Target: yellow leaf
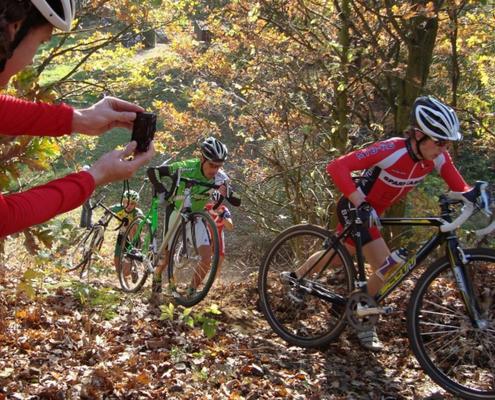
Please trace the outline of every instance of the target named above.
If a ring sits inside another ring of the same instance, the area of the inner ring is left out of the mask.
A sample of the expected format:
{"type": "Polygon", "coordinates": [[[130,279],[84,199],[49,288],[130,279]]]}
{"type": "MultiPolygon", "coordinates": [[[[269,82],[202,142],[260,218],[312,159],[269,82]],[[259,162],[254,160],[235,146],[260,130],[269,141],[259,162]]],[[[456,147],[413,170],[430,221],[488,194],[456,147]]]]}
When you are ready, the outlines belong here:
{"type": "Polygon", "coordinates": [[[151,378],[150,377],[147,373],[143,372],[137,376],[136,379],[137,382],[143,385],[146,385],[150,383],[151,382],[151,378]]]}
{"type": "Polygon", "coordinates": [[[28,315],[28,311],[24,309],[20,309],[22,310],[18,310],[15,314],[16,318],[21,319],[26,319],[28,315]]]}

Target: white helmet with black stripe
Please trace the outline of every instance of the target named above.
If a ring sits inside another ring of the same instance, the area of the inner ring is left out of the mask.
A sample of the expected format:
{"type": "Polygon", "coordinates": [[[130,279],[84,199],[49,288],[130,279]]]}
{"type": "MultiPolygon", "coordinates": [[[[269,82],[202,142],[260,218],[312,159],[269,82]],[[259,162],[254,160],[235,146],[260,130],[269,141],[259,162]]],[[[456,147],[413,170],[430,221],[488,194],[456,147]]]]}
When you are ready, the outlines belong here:
{"type": "Polygon", "coordinates": [[[460,126],[458,118],[454,110],[449,106],[430,96],[417,97],[413,105],[411,115],[411,121],[412,125],[417,127],[427,136],[441,140],[454,141],[461,141],[462,137],[460,130],[460,126]]]}
{"type": "Polygon", "coordinates": [[[209,137],[201,143],[201,152],[205,158],[211,161],[219,162],[223,162],[227,159],[228,151],[226,146],[221,142],[213,137],[209,137]]]}
{"type": "Polygon", "coordinates": [[[46,19],[55,27],[63,31],[67,32],[71,30],[71,26],[75,16],[75,0],[30,0],[33,4],[46,19]]]}

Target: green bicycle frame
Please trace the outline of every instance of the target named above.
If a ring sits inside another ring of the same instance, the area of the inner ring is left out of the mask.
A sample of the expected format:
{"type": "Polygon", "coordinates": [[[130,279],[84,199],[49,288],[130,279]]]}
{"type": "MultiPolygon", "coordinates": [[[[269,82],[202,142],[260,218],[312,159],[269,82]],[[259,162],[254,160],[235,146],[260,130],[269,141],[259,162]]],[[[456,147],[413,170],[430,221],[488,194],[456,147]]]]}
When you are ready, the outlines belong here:
{"type": "MultiPolygon", "coordinates": [[[[143,249],[150,249],[150,245],[155,237],[156,233],[158,229],[158,220],[159,222],[158,208],[160,200],[157,195],[153,195],[150,208],[142,220],[139,224],[135,233],[132,238],[133,243],[140,235],[143,229],[146,225],[150,225],[151,230],[151,234],[147,234],[144,239],[143,249]]],[[[153,252],[156,253],[156,248],[152,248],[153,252]]],[[[132,247],[132,243],[130,244],[132,247]]]]}

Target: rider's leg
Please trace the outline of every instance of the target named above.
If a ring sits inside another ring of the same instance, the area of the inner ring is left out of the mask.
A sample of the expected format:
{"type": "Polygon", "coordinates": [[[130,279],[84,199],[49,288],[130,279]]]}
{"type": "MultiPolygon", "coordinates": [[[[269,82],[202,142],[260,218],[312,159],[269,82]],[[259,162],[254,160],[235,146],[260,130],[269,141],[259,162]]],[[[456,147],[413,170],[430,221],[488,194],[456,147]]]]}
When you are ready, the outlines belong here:
{"type": "Polygon", "coordinates": [[[161,292],[162,287],[162,283],[164,279],[165,271],[168,265],[169,253],[168,249],[166,247],[160,256],[155,269],[154,272],[152,286],[152,292],[161,292]]]}
{"type": "Polygon", "coordinates": [[[210,268],[211,262],[211,249],[210,245],[203,245],[198,248],[198,252],[200,256],[200,260],[195,270],[191,284],[191,288],[197,289],[207,274],[210,268]]]}
{"type": "MultiPolygon", "coordinates": [[[[390,253],[388,247],[383,238],[380,237],[367,243],[363,247],[363,253],[364,257],[371,267],[375,271],[381,266],[390,253]]],[[[365,348],[372,351],[380,351],[384,347],[377,334],[375,326],[367,330],[358,332],[357,335],[360,344],[365,348]]],[[[373,271],[373,273],[368,280],[367,285],[368,293],[372,296],[374,296],[382,286],[383,282],[377,276],[373,271]]]]}
{"type": "Polygon", "coordinates": [[[220,275],[224,260],[224,254],[220,254],[218,261],[216,275],[217,277],[220,276],[220,275]]]}
{"type": "MultiPolygon", "coordinates": [[[[311,274],[318,273],[327,265],[331,257],[335,253],[332,251],[328,252],[324,257],[323,256],[326,250],[322,250],[313,254],[300,266],[294,271],[297,277],[301,277],[305,275],[310,272],[311,274]]],[[[340,265],[339,257],[334,257],[331,263],[332,266],[336,266],[340,265]]]]}
{"type": "MultiPolygon", "coordinates": [[[[319,273],[329,262],[334,253],[333,251],[329,251],[323,258],[321,258],[328,249],[323,249],[313,254],[300,266],[296,266],[295,274],[298,278],[304,276],[308,273],[314,274],[315,273],[319,273]]],[[[337,215],[339,222],[336,230],[338,233],[342,231],[343,227],[351,223],[351,217],[352,215],[349,210],[353,205],[345,197],[341,197],[337,204],[337,215]]],[[[340,261],[340,257],[334,257],[330,263],[333,267],[341,265],[340,261]]],[[[354,255],[354,248],[349,245],[351,242],[349,239],[349,243],[345,245],[349,251],[354,255]]]]}
{"type": "Polygon", "coordinates": [[[121,273],[120,272],[119,267],[120,269],[120,263],[121,245],[122,237],[119,233],[116,239],[114,250],[114,264],[117,274],[121,273]]]}
{"type": "Polygon", "coordinates": [[[373,296],[377,293],[384,283],[383,281],[375,272],[384,262],[390,254],[390,250],[382,237],[381,237],[370,242],[363,246],[363,254],[366,260],[370,265],[373,271],[373,273],[369,278],[367,283],[368,293],[373,296]]]}
{"type": "MultiPolygon", "coordinates": [[[[174,235],[171,234],[168,240],[168,244],[165,244],[161,254],[158,255],[159,259],[157,261],[153,277],[153,283],[152,285],[153,291],[161,292],[162,287],[162,283],[166,278],[166,270],[168,266],[169,256],[170,252],[169,250],[172,245],[174,235]]],[[[177,211],[167,209],[166,222],[165,220],[166,227],[165,231],[164,236],[167,236],[170,230],[175,231],[175,228],[178,222],[178,219],[180,215],[177,211]]],[[[173,285],[173,282],[168,282],[173,285]]],[[[164,237],[163,240],[167,239],[164,237]]]]}
{"type": "MultiPolygon", "coordinates": [[[[194,224],[194,236],[195,246],[197,247],[200,258],[200,260],[195,268],[194,274],[191,283],[191,288],[197,289],[210,270],[212,257],[212,245],[210,239],[210,235],[207,227],[201,219],[198,219],[194,224]]],[[[188,238],[192,243],[193,238],[189,228],[187,232],[188,238]]]]}
{"type": "Polygon", "coordinates": [[[219,256],[218,260],[216,273],[216,277],[219,277],[221,272],[225,255],[225,239],[223,229],[219,234],[219,256]]]}

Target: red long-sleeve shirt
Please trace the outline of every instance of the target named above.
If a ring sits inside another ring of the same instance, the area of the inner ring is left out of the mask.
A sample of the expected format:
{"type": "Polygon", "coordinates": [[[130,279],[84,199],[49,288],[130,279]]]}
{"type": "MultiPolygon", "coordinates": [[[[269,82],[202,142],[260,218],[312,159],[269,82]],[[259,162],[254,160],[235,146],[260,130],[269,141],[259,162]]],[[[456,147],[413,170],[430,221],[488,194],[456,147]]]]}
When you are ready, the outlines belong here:
{"type": "MultiPolygon", "coordinates": [[[[27,191],[4,196],[0,193],[0,237],[21,231],[31,226],[45,222],[57,215],[75,208],[82,204],[93,192],[95,185],[93,177],[88,172],[80,172],[71,174],[63,178],[52,181],[47,184],[35,187],[27,191]]],[[[7,135],[58,136],[71,133],[73,110],[70,106],[64,104],[56,105],[30,102],[7,96],[0,96],[0,134],[7,135]]]]}

